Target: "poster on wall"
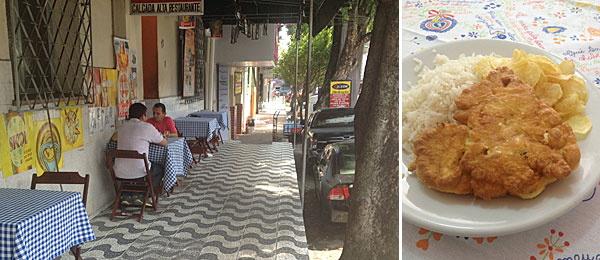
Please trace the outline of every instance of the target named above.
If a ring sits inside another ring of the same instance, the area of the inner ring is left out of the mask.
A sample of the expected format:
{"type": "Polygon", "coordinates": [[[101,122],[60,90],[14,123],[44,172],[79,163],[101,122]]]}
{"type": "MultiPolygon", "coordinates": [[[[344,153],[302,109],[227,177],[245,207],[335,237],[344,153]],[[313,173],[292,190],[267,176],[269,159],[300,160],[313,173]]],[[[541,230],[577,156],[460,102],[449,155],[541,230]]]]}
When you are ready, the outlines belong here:
{"type": "Polygon", "coordinates": [[[117,107],[117,112],[118,110],[117,116],[117,120],[124,120],[126,119],[128,115],[128,111],[131,104],[129,103],[125,103],[123,104],[118,104],[117,107]]]}
{"type": "Polygon", "coordinates": [[[72,107],[70,108],[63,108],[60,113],[61,119],[61,125],[64,135],[64,143],[63,147],[65,152],[77,148],[82,147],[84,142],[83,137],[82,107],[72,107]]]}
{"type": "Polygon", "coordinates": [[[240,95],[242,92],[242,73],[240,72],[235,72],[234,75],[234,94],[236,95],[240,95]]]}
{"type": "Polygon", "coordinates": [[[89,124],[89,132],[90,136],[92,136],[98,133],[98,124],[96,120],[96,108],[91,106],[88,106],[89,124]]]}
{"type": "Polygon", "coordinates": [[[332,80],[330,83],[330,108],[350,107],[351,85],[351,81],[346,81],[332,80]]]}
{"type": "Polygon", "coordinates": [[[179,16],[178,28],[181,29],[194,29],[196,24],[194,17],[195,16],[185,15],[183,16],[179,16]]]}
{"type": "Polygon", "coordinates": [[[116,107],[106,107],[108,108],[103,108],[101,112],[104,126],[102,127],[107,131],[109,131],[115,129],[116,117],[117,113],[116,111],[116,107]]]}
{"type": "Polygon", "coordinates": [[[131,57],[130,58],[130,71],[129,75],[130,83],[130,101],[136,100],[137,98],[138,81],[137,76],[137,58],[136,51],[134,50],[130,50],[131,57]]]}
{"type": "Polygon", "coordinates": [[[213,38],[223,38],[223,32],[222,27],[223,21],[221,20],[212,20],[209,22],[210,28],[210,37],[213,38]]]}
{"type": "Polygon", "coordinates": [[[2,160],[3,176],[5,178],[32,169],[34,163],[32,137],[33,129],[33,112],[28,112],[26,113],[10,113],[0,116],[0,135],[2,139],[0,142],[2,148],[1,153],[4,160],[2,160]]]}
{"type": "Polygon", "coordinates": [[[114,47],[116,58],[116,68],[118,72],[118,77],[116,82],[117,86],[118,102],[120,104],[130,103],[130,90],[129,81],[130,83],[129,74],[130,70],[129,63],[129,45],[128,40],[120,38],[114,37],[114,47]]]}
{"type": "Polygon", "coordinates": [[[188,28],[185,32],[184,52],[183,63],[183,96],[188,97],[193,96],[195,92],[195,59],[194,30],[188,28]]]}
{"type": "Polygon", "coordinates": [[[91,104],[89,103],[94,103],[96,102],[95,98],[96,94],[95,81],[94,83],[95,73],[95,68],[88,68],[84,66],[82,68],[85,74],[84,81],[84,90],[87,95],[87,98],[86,103],[91,104]]]}
{"type": "Polygon", "coordinates": [[[118,76],[118,71],[114,69],[102,69],[103,71],[103,81],[102,85],[103,89],[106,89],[107,94],[108,98],[107,103],[105,107],[112,106],[116,106],[117,104],[117,84],[116,84],[118,76]]]}
{"type": "Polygon", "coordinates": [[[227,66],[219,66],[218,69],[218,99],[219,105],[218,110],[219,112],[226,111],[224,112],[229,112],[229,67],[227,66]]]}
{"type": "Polygon", "coordinates": [[[101,71],[99,68],[94,68],[93,71],[94,71],[93,76],[94,76],[93,81],[94,97],[94,101],[92,106],[97,107],[102,106],[103,104],[102,82],[102,78],[101,71]]]}
{"type": "Polygon", "coordinates": [[[193,1],[195,0],[130,0],[130,15],[149,15],[153,16],[158,15],[203,15],[204,7],[204,1],[199,0],[193,1]]]}
{"type": "Polygon", "coordinates": [[[62,154],[63,150],[63,138],[60,132],[60,118],[50,119],[50,123],[46,120],[36,121],[34,131],[36,137],[35,142],[35,159],[38,177],[47,171],[57,171],[63,167],[63,158],[62,154]]]}

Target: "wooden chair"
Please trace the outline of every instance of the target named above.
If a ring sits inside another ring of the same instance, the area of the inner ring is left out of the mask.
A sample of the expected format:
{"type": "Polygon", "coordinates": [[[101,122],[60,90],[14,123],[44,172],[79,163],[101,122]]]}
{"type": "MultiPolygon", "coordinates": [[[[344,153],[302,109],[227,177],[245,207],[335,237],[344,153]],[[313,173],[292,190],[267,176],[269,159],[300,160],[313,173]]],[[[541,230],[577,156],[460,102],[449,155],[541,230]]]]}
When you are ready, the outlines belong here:
{"type": "Polygon", "coordinates": [[[116,197],[112,213],[110,219],[112,220],[115,215],[124,216],[138,216],[138,222],[142,221],[143,216],[149,196],[152,198],[152,206],[156,212],[157,209],[160,191],[155,192],[152,183],[152,178],[150,174],[150,170],[146,154],[141,154],[136,151],[130,150],[120,150],[116,149],[109,152],[105,152],[111,175],[116,193],[116,197]],[[139,159],[144,161],[146,172],[146,181],[135,181],[124,179],[118,179],[115,174],[113,164],[115,158],[130,159],[139,159]],[[134,207],[141,207],[140,213],[135,213],[123,212],[123,210],[117,211],[121,202],[121,197],[123,192],[144,193],[144,199],[142,205],[130,205],[134,207]],[[136,187],[143,189],[135,189],[136,187]]]}
{"type": "Polygon", "coordinates": [[[218,131],[218,137],[219,139],[218,140],[222,143],[220,144],[224,144],[220,129],[218,131]]]}
{"type": "MultiPolygon", "coordinates": [[[[189,148],[192,155],[193,163],[193,164],[197,164],[198,162],[193,155],[198,154],[200,159],[202,155],[206,155],[206,149],[202,141],[197,139],[195,140],[185,140],[188,145],[189,148]]],[[[183,138],[183,133],[179,132],[178,136],[183,138]]]]}
{"type": "MultiPolygon", "coordinates": [[[[37,174],[32,174],[31,189],[36,189],[37,184],[83,184],[83,190],[82,197],[84,206],[86,206],[88,190],[90,177],[88,173],[85,177],[81,177],[78,172],[46,172],[41,176],[37,176],[37,174]]],[[[82,260],[80,247],[76,246],[69,248],[74,255],[76,260],[82,260]]]]}

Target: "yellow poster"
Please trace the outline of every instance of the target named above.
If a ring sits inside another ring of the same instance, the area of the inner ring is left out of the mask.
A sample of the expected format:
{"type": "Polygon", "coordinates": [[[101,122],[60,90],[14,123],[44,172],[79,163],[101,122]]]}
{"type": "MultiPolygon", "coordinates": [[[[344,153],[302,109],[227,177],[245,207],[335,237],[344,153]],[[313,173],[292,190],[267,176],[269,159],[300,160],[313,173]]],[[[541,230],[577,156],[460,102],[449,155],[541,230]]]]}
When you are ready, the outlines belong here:
{"type": "Polygon", "coordinates": [[[0,153],[5,160],[2,161],[3,177],[8,177],[32,169],[34,163],[32,137],[33,128],[32,130],[33,115],[30,111],[26,113],[9,113],[0,117],[0,134],[1,138],[0,143],[1,148],[0,153]]]}
{"type": "Polygon", "coordinates": [[[106,77],[106,82],[110,104],[110,106],[116,106],[117,102],[117,84],[116,84],[118,76],[118,70],[112,69],[102,69],[104,70],[103,75],[107,76],[106,77]]]}
{"type": "Polygon", "coordinates": [[[350,107],[351,87],[351,81],[344,81],[332,80],[330,83],[330,108],[350,107]]]}
{"type": "Polygon", "coordinates": [[[82,111],[82,107],[73,107],[71,108],[65,108],[61,110],[61,123],[62,131],[64,139],[63,147],[65,152],[79,147],[83,146],[83,134],[82,111]]]}
{"type": "Polygon", "coordinates": [[[59,127],[61,122],[60,118],[51,119],[51,125],[47,120],[37,121],[35,123],[35,153],[37,173],[40,177],[45,171],[56,171],[63,167],[63,160],[62,156],[63,148],[63,138],[60,132],[59,127]]]}

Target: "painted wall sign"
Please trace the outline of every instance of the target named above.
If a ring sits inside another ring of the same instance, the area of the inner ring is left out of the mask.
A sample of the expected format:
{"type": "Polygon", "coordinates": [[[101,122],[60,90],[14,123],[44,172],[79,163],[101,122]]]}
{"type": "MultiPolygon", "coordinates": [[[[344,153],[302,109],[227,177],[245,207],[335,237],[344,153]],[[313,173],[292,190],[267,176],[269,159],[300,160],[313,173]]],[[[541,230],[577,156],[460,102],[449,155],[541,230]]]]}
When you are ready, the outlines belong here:
{"type": "Polygon", "coordinates": [[[130,14],[133,15],[184,15],[184,14],[191,15],[202,15],[204,8],[204,1],[192,0],[130,0],[130,14]]]}
{"type": "Polygon", "coordinates": [[[229,112],[229,67],[227,66],[219,66],[218,69],[218,94],[219,104],[218,111],[221,112],[229,112]]]}
{"type": "Polygon", "coordinates": [[[338,81],[334,80],[330,82],[330,108],[350,107],[351,87],[351,81],[338,81]]]}
{"type": "Polygon", "coordinates": [[[31,112],[27,112],[25,113],[9,113],[5,115],[0,115],[0,120],[1,124],[0,129],[0,136],[2,136],[0,153],[3,158],[3,177],[8,177],[32,169],[34,160],[33,153],[33,143],[32,139],[33,127],[33,116],[31,112]]]}
{"type": "Polygon", "coordinates": [[[242,73],[240,72],[235,72],[234,75],[234,94],[236,95],[240,95],[242,92],[242,73]]]}
{"type": "Polygon", "coordinates": [[[188,28],[185,32],[184,52],[183,63],[183,97],[189,97],[194,96],[195,90],[195,43],[194,30],[188,28]]]}

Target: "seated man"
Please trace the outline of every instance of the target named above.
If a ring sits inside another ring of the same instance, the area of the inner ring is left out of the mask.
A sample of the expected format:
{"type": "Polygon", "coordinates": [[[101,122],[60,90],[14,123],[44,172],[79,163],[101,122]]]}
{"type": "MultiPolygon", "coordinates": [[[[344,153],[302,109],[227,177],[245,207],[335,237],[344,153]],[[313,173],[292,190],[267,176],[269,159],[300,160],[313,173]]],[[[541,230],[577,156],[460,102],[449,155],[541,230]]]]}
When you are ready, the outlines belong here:
{"type": "Polygon", "coordinates": [[[153,118],[148,119],[148,123],[152,124],[158,131],[166,137],[177,137],[178,135],[173,119],[170,117],[166,116],[166,109],[165,105],[161,103],[156,103],[153,108],[153,118]]]}
{"type": "MultiPolygon", "coordinates": [[[[166,140],[152,125],[145,122],[147,118],[146,113],[147,107],[140,103],[135,103],[130,106],[129,111],[129,118],[125,120],[118,130],[117,145],[119,150],[134,150],[142,154],[149,154],[149,147],[150,143],[154,143],[163,146],[167,144],[166,140]]],[[[125,179],[139,181],[145,180],[146,176],[145,164],[142,160],[136,159],[125,159],[117,158],[114,167],[116,177],[120,179],[125,179]]],[[[150,169],[150,174],[152,178],[152,185],[155,193],[157,192],[161,181],[164,175],[164,169],[161,165],[148,162],[150,169]]],[[[141,205],[143,197],[142,193],[133,193],[129,194],[123,194],[122,203],[128,205],[132,199],[135,204],[141,205]],[[135,194],[137,198],[131,197],[135,194]]]]}

